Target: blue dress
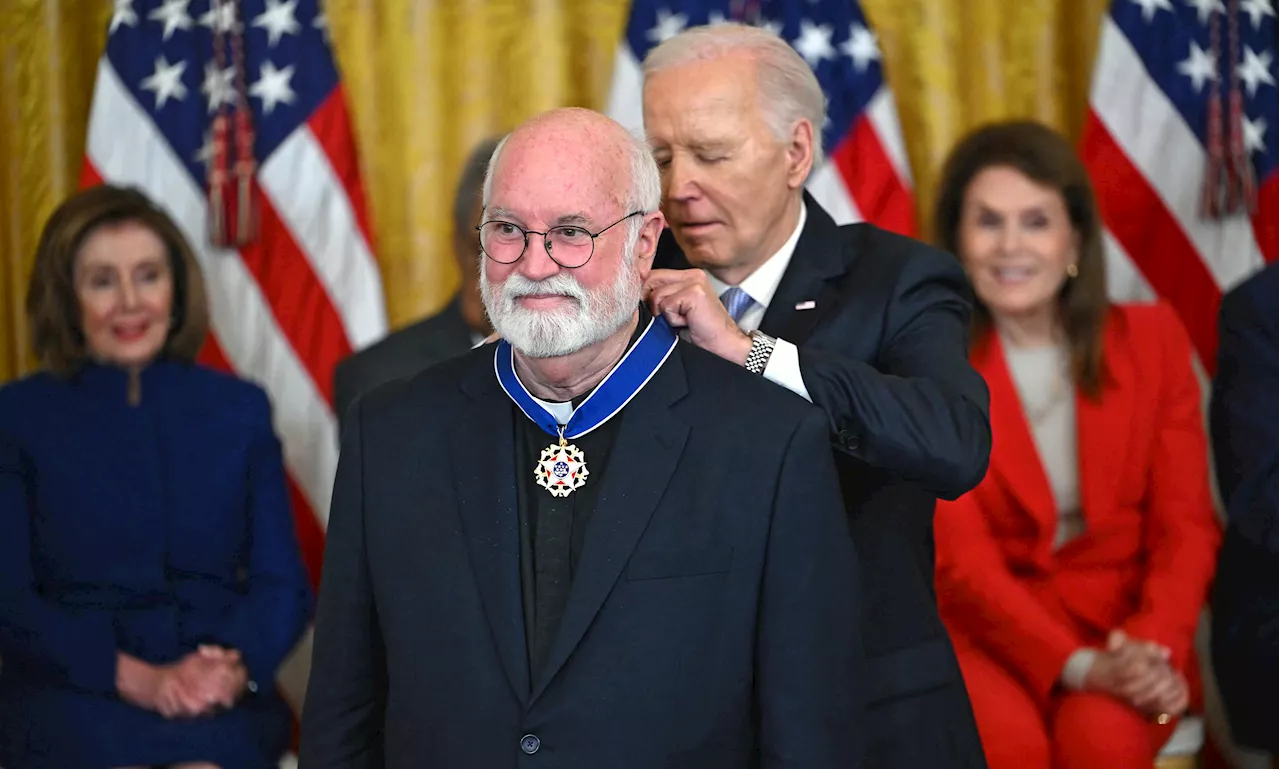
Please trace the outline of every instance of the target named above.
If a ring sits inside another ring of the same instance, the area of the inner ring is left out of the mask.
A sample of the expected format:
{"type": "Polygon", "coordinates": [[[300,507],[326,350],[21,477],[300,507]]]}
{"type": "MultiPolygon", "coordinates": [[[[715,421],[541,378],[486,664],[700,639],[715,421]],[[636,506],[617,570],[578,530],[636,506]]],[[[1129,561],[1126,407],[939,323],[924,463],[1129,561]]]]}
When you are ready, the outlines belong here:
{"type": "Polygon", "coordinates": [[[290,715],[273,684],[277,667],[298,641],[311,617],[312,597],[293,528],[280,444],[273,431],[268,397],[258,386],[199,366],[161,360],[142,372],[140,404],[129,406],[125,373],[110,367],[92,365],[68,381],[43,373],[0,387],[0,765],[8,769],[105,769],[109,767],[211,760],[225,769],[264,769],[275,765],[291,737],[290,715]],[[258,692],[247,694],[235,708],[210,718],[169,720],[119,699],[114,685],[117,650],[156,664],[174,662],[204,642],[239,649],[258,692]]]}

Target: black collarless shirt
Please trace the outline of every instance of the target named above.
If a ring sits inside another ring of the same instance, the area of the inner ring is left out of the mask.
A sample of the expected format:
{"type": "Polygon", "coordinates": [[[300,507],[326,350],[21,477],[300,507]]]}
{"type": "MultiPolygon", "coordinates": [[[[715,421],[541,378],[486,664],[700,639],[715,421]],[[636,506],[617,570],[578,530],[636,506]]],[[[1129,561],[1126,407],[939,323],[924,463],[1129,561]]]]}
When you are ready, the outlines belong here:
{"type": "MultiPolygon", "coordinates": [[[[558,438],[545,432],[513,405],[515,439],[522,598],[531,684],[538,679],[559,629],[585,542],[588,525],[593,514],[621,419],[621,412],[591,432],[569,442],[583,452],[588,475],[583,486],[566,497],[554,497],[536,482],[536,469],[542,450],[558,442],[558,438]]],[[[640,320],[628,346],[634,345],[652,317],[642,305],[640,320]]],[[[590,394],[585,393],[572,401],[575,408],[590,394]]]]}

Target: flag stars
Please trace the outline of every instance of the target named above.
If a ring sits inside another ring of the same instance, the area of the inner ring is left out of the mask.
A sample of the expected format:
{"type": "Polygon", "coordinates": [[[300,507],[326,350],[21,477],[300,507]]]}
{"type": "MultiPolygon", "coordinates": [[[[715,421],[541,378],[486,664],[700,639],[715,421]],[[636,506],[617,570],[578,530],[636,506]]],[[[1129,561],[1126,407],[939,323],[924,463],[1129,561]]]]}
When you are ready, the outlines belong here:
{"type": "Polygon", "coordinates": [[[331,43],[330,29],[326,13],[321,9],[312,22],[312,27],[320,32],[326,43],[331,43]]]}
{"type": "Polygon", "coordinates": [[[212,0],[210,9],[200,17],[199,24],[215,32],[224,34],[242,31],[242,25],[237,23],[235,3],[230,0],[212,0]]]}
{"type": "Polygon", "coordinates": [[[1143,19],[1149,23],[1153,20],[1158,10],[1166,10],[1172,12],[1174,10],[1170,4],[1170,0],[1130,0],[1136,5],[1141,6],[1143,19]]]}
{"type": "Polygon", "coordinates": [[[1276,86],[1276,81],[1270,73],[1270,66],[1272,62],[1272,53],[1264,50],[1260,56],[1250,47],[1246,46],[1244,52],[1244,61],[1236,68],[1236,73],[1240,79],[1244,81],[1249,97],[1253,99],[1260,84],[1276,86]]]}
{"type": "Polygon", "coordinates": [[[1196,9],[1197,13],[1197,17],[1200,24],[1206,25],[1213,13],[1225,13],[1225,8],[1221,0],[1185,0],[1187,5],[1196,9]]]}
{"type": "Polygon", "coordinates": [[[1263,17],[1275,17],[1276,13],[1272,5],[1271,0],[1241,0],[1240,5],[1241,12],[1249,15],[1251,24],[1255,30],[1259,29],[1263,17]]]}
{"type": "Polygon", "coordinates": [[[275,47],[284,34],[298,34],[301,28],[295,16],[297,0],[289,0],[283,3],[278,0],[266,0],[266,7],[263,13],[256,17],[252,22],[252,26],[267,29],[269,47],[275,47]]]}
{"type": "Polygon", "coordinates": [[[792,45],[805,59],[811,67],[817,67],[822,60],[836,58],[836,51],[831,42],[833,31],[828,25],[817,25],[807,20],[802,20],[800,36],[792,45]]]}
{"type": "Polygon", "coordinates": [[[782,21],[774,19],[761,19],[756,26],[769,32],[776,37],[782,37],[783,25],[782,21]]]}
{"type": "Polygon", "coordinates": [[[187,89],[181,80],[187,65],[187,61],[179,61],[171,65],[163,55],[156,59],[154,73],[143,80],[141,86],[143,90],[155,92],[157,110],[163,108],[167,101],[171,98],[181,101],[187,94],[187,89]]]}
{"type": "Polygon", "coordinates": [[[675,14],[663,9],[657,12],[657,21],[654,27],[648,31],[647,38],[656,43],[661,43],[676,36],[684,29],[688,22],[687,16],[683,14],[675,14]]]}
{"type": "Polygon", "coordinates": [[[875,34],[862,24],[854,23],[851,28],[848,40],[841,44],[841,51],[853,60],[855,68],[858,72],[864,72],[872,61],[877,61],[881,59],[881,54],[875,34]]]}
{"type": "Polygon", "coordinates": [[[278,71],[272,61],[268,60],[262,64],[260,71],[260,77],[249,89],[249,94],[262,100],[264,114],[269,116],[279,103],[292,104],[296,98],[296,94],[291,87],[290,82],[296,68],[292,64],[278,71]]]}
{"type": "Polygon", "coordinates": [[[212,60],[206,63],[202,91],[207,99],[209,112],[215,112],[222,104],[231,104],[235,99],[235,93],[233,85],[235,70],[232,66],[220,70],[212,60]]]}
{"type": "Polygon", "coordinates": [[[209,165],[213,159],[214,153],[211,131],[205,131],[204,136],[203,143],[193,158],[197,163],[205,166],[207,174],[209,165]]]}
{"type": "Polygon", "coordinates": [[[1190,42],[1190,49],[1188,58],[1178,63],[1177,68],[1178,72],[1190,78],[1192,86],[1197,93],[1201,92],[1206,81],[1217,80],[1217,71],[1215,59],[1212,54],[1199,47],[1194,40],[1190,42]]]}
{"type": "Polygon", "coordinates": [[[1242,126],[1243,140],[1248,153],[1265,152],[1266,148],[1265,136],[1267,127],[1267,123],[1264,117],[1260,116],[1255,120],[1251,120],[1246,117],[1242,117],[1242,126]]]}
{"type": "Polygon", "coordinates": [[[113,12],[109,28],[109,34],[113,34],[121,26],[128,26],[133,27],[137,25],[138,19],[137,15],[132,6],[133,0],[114,0],[113,12]]]}
{"type": "Polygon", "coordinates": [[[193,20],[186,10],[191,0],[166,0],[163,4],[148,15],[148,19],[162,23],[164,28],[162,36],[163,41],[168,41],[172,34],[179,29],[186,30],[192,29],[193,20]]]}

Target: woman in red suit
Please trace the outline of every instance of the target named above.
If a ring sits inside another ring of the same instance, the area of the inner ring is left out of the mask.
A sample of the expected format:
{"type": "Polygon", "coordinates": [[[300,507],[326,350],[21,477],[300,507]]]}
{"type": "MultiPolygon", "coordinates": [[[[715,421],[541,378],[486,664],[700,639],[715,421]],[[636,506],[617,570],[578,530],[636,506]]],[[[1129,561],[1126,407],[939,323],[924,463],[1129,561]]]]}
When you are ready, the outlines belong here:
{"type": "Polygon", "coordinates": [[[1100,219],[1086,172],[1066,140],[1039,124],[1020,122],[986,126],[958,144],[944,168],[934,218],[940,244],[963,261],[977,299],[971,360],[990,386],[993,447],[987,475],[977,488],[954,502],[941,502],[936,512],[937,584],[941,614],[953,638],[991,769],[1148,768],[1188,704],[1193,636],[1211,579],[1221,534],[1211,506],[1205,438],[1189,340],[1174,313],[1165,305],[1113,305],[1107,299],[1100,219]]]}

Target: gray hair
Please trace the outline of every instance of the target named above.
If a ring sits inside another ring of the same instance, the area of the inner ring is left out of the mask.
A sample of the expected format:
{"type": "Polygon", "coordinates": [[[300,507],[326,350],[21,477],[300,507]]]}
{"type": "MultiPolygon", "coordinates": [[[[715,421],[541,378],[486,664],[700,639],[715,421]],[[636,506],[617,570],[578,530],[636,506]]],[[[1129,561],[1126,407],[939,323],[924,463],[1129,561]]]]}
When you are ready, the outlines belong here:
{"type": "MultiPolygon", "coordinates": [[[[634,133],[627,131],[625,146],[630,174],[630,183],[623,202],[627,214],[638,210],[647,214],[658,210],[661,202],[662,191],[660,173],[648,143],[634,133]]],[[[482,205],[487,209],[492,193],[493,174],[501,153],[511,134],[506,134],[496,145],[486,169],[482,189],[482,205]]],[[[637,238],[645,217],[632,217],[628,224],[628,243],[637,238]]]]}
{"type": "Polygon", "coordinates": [[[643,63],[642,70],[645,79],[658,71],[698,61],[714,60],[730,53],[742,52],[751,56],[757,64],[758,87],[765,122],[779,141],[790,142],[794,124],[801,119],[807,120],[814,130],[814,168],[820,164],[822,157],[822,135],[826,120],[826,100],[816,76],[805,60],[785,41],[768,30],[739,23],[730,22],[687,29],[650,50],[643,63]]]}
{"type": "Polygon", "coordinates": [[[464,164],[456,189],[453,208],[454,227],[456,236],[465,236],[471,231],[470,237],[474,237],[472,230],[478,223],[471,220],[474,205],[481,202],[480,198],[486,174],[486,166],[499,142],[498,137],[489,137],[478,144],[469,154],[464,164]]]}

